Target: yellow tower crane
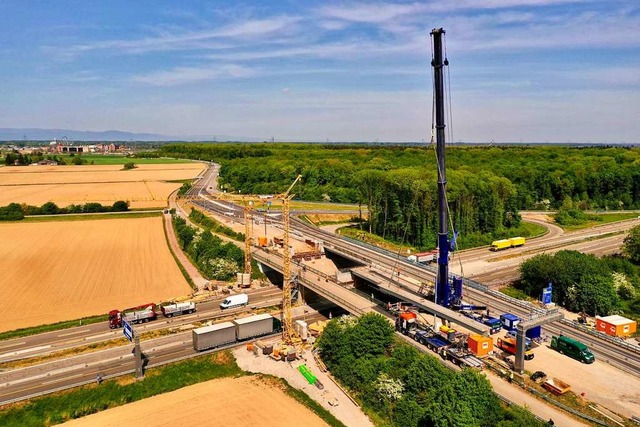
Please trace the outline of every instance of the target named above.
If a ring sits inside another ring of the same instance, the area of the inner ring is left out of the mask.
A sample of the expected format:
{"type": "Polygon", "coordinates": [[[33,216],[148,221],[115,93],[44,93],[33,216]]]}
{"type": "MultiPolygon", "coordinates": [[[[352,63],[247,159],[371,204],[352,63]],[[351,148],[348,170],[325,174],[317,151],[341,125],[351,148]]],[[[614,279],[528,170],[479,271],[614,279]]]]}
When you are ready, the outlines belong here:
{"type": "Polygon", "coordinates": [[[298,175],[297,177],[284,194],[281,195],[283,205],[282,212],[283,234],[283,300],[282,304],[283,308],[283,322],[282,326],[283,330],[283,341],[287,344],[292,345],[296,344],[299,339],[293,327],[292,314],[292,298],[291,293],[293,284],[291,280],[291,260],[289,248],[290,219],[289,214],[289,203],[293,196],[290,192],[297,182],[301,179],[302,175],[298,175]]]}
{"type": "Polygon", "coordinates": [[[245,197],[244,202],[244,209],[245,231],[245,242],[244,265],[244,273],[249,275],[249,279],[250,281],[251,267],[251,242],[252,238],[251,227],[252,218],[251,211],[253,204],[253,200],[247,200],[245,197]]]}

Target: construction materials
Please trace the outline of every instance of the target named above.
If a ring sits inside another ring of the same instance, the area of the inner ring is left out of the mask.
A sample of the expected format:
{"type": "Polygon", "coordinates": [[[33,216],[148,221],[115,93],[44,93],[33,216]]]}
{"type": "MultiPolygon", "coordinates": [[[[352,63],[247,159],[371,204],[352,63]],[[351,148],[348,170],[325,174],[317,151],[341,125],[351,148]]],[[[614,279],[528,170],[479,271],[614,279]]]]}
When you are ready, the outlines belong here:
{"type": "Polygon", "coordinates": [[[299,337],[304,341],[307,341],[309,333],[308,332],[308,327],[307,323],[303,320],[296,320],[294,323],[294,328],[299,337]]]}
{"type": "Polygon", "coordinates": [[[562,335],[558,336],[553,336],[551,342],[551,348],[570,357],[580,361],[580,362],[589,364],[595,362],[595,357],[586,345],[572,338],[562,335]]]}
{"type": "Polygon", "coordinates": [[[240,341],[269,334],[273,332],[273,327],[274,325],[273,318],[270,314],[266,313],[234,320],[233,323],[235,325],[236,333],[236,339],[240,341]]]}
{"type": "Polygon", "coordinates": [[[164,305],[160,307],[163,315],[166,317],[172,317],[175,315],[179,315],[192,313],[196,311],[196,306],[194,302],[182,302],[180,303],[175,303],[164,305]]]}
{"type": "Polygon", "coordinates": [[[193,346],[195,350],[200,351],[221,346],[227,344],[232,343],[236,341],[236,332],[235,325],[231,322],[224,322],[192,330],[193,346]]]}
{"type": "Polygon", "coordinates": [[[556,395],[561,395],[567,392],[571,389],[570,385],[563,381],[559,379],[554,377],[546,380],[543,384],[543,387],[552,393],[556,395]]]}
{"type": "Polygon", "coordinates": [[[221,304],[220,302],[220,309],[224,309],[242,306],[246,306],[248,303],[248,294],[237,294],[235,295],[231,295],[225,299],[221,304]]]}
{"type": "Polygon", "coordinates": [[[317,378],[309,369],[305,364],[303,364],[297,367],[300,372],[311,385],[315,384],[317,380],[317,378]]]}
{"type": "Polygon", "coordinates": [[[607,334],[608,335],[619,337],[626,337],[634,334],[637,329],[637,323],[634,321],[618,315],[610,315],[612,316],[600,317],[596,317],[596,330],[607,334]]]}

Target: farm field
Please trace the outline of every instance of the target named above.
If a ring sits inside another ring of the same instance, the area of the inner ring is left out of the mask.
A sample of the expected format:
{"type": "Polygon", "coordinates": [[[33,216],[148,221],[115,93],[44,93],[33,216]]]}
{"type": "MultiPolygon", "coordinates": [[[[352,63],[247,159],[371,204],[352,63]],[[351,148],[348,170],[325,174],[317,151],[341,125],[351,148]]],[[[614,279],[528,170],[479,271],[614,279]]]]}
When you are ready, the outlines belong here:
{"type": "Polygon", "coordinates": [[[241,377],[236,379],[229,378],[214,380],[186,387],[178,390],[107,410],[99,413],[65,423],[71,427],[89,426],[96,427],[131,425],[148,425],[151,419],[154,426],[172,426],[188,420],[190,425],[207,426],[276,426],[296,425],[314,427],[328,426],[325,422],[304,406],[285,394],[283,390],[268,382],[257,377],[241,377]]]}
{"type": "Polygon", "coordinates": [[[147,218],[105,219],[82,221],[58,221],[39,223],[0,223],[0,268],[3,286],[0,286],[0,299],[14,308],[11,315],[0,318],[0,332],[99,314],[106,314],[109,310],[168,299],[188,294],[191,290],[178,268],[167,247],[163,229],[162,216],[147,218]]]}
{"type": "Polygon", "coordinates": [[[7,167],[0,168],[0,205],[6,205],[13,202],[41,205],[51,200],[62,207],[72,204],[83,204],[89,202],[97,202],[107,206],[118,200],[128,200],[132,208],[164,207],[169,194],[181,186],[180,182],[166,182],[190,179],[196,177],[204,168],[203,163],[183,163],[181,164],[154,164],[140,165],[134,170],[122,170],[121,165],[87,165],[7,167]]]}

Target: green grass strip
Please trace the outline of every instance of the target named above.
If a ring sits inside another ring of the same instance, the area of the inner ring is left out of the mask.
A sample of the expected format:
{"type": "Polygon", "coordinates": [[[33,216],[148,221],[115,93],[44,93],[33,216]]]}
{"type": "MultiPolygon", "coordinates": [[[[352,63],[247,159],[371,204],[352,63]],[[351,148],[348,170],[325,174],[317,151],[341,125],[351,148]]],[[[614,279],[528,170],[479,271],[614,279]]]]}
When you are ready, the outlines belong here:
{"type": "Polygon", "coordinates": [[[163,393],[173,391],[186,386],[218,378],[242,376],[244,374],[237,365],[232,355],[228,352],[224,358],[218,354],[201,356],[171,365],[150,369],[144,379],[126,384],[122,381],[114,380],[105,381],[101,386],[89,385],[52,395],[41,397],[22,404],[12,405],[0,411],[0,426],[47,426],[60,423],[163,393]]]}
{"type": "MultiPolygon", "coordinates": [[[[176,255],[170,242],[163,218],[163,230],[167,244],[167,246],[175,262],[183,276],[191,288],[195,291],[199,290],[198,289],[197,285],[194,283],[191,277],[186,270],[176,255]]],[[[169,226],[173,228],[175,234],[178,235],[172,220],[169,226]]]]}
{"type": "Polygon", "coordinates": [[[105,313],[105,315],[92,316],[79,319],[59,322],[51,324],[32,327],[23,328],[11,331],[0,333],[0,341],[10,339],[54,331],[67,329],[83,325],[96,324],[94,323],[106,322],[108,317],[105,313]]]}
{"type": "Polygon", "coordinates": [[[33,216],[31,216],[22,220],[21,222],[31,222],[74,221],[108,219],[139,218],[154,217],[162,215],[162,211],[147,212],[149,211],[134,211],[130,213],[119,213],[115,214],[103,213],[90,214],[72,215],[33,216]]]}

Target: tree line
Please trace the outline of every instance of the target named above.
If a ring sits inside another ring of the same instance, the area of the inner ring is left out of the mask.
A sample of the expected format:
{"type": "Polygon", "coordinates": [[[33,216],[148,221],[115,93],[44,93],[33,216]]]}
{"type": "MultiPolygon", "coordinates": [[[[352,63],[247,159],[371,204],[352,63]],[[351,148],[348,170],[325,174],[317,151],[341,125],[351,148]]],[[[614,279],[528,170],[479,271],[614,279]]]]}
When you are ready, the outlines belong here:
{"type": "MultiPolygon", "coordinates": [[[[160,155],[211,160],[221,163],[220,184],[227,191],[239,191],[245,194],[276,194],[286,190],[296,175],[301,173],[302,181],[295,194],[302,200],[358,203],[367,207],[370,217],[369,230],[390,240],[400,241],[425,249],[434,247],[437,230],[437,165],[435,153],[431,147],[400,146],[289,144],[169,144],[160,148],[160,155]]],[[[463,236],[462,242],[468,246],[485,244],[494,239],[522,233],[519,210],[527,209],[557,209],[568,203],[577,210],[594,209],[640,209],[640,149],[625,147],[567,147],[547,146],[451,147],[447,149],[448,200],[453,228],[463,236]]],[[[563,214],[560,219],[568,222],[572,219],[563,214]]],[[[569,215],[580,215],[574,210],[569,215]]]]}
{"type": "Polygon", "coordinates": [[[28,215],[48,215],[69,214],[92,213],[117,212],[124,212],[129,210],[129,202],[120,200],[110,205],[104,205],[94,202],[89,202],[82,205],[72,204],[65,207],[60,207],[53,202],[47,202],[40,206],[34,206],[25,204],[11,203],[6,206],[0,207],[0,221],[16,221],[21,220],[28,215]]]}
{"type": "MultiPolygon", "coordinates": [[[[40,151],[35,151],[30,154],[23,154],[15,150],[12,152],[6,154],[4,162],[6,166],[24,166],[33,164],[43,160],[48,160],[56,162],[59,165],[64,165],[69,164],[78,165],[89,164],[88,161],[80,156],[75,156],[74,153],[69,154],[69,159],[65,159],[65,157],[54,155],[46,155],[40,151]]],[[[90,164],[95,164],[92,160],[90,164]]]]}
{"type": "Polygon", "coordinates": [[[452,427],[461,426],[489,426],[494,427],[543,426],[529,411],[515,407],[504,409],[485,376],[470,369],[464,369],[460,372],[452,371],[439,362],[434,356],[423,353],[401,341],[394,338],[394,329],[382,315],[372,313],[356,318],[350,316],[331,320],[317,342],[323,360],[336,378],[354,394],[366,412],[372,413],[385,424],[404,427],[419,426],[452,427]]]}
{"type": "Polygon", "coordinates": [[[205,278],[212,280],[218,280],[227,281],[233,279],[238,271],[239,272],[244,263],[244,252],[234,244],[230,242],[225,242],[219,237],[214,235],[208,228],[200,232],[195,228],[188,225],[185,219],[178,216],[173,216],[172,220],[176,235],[182,248],[198,268],[205,278]]]}

